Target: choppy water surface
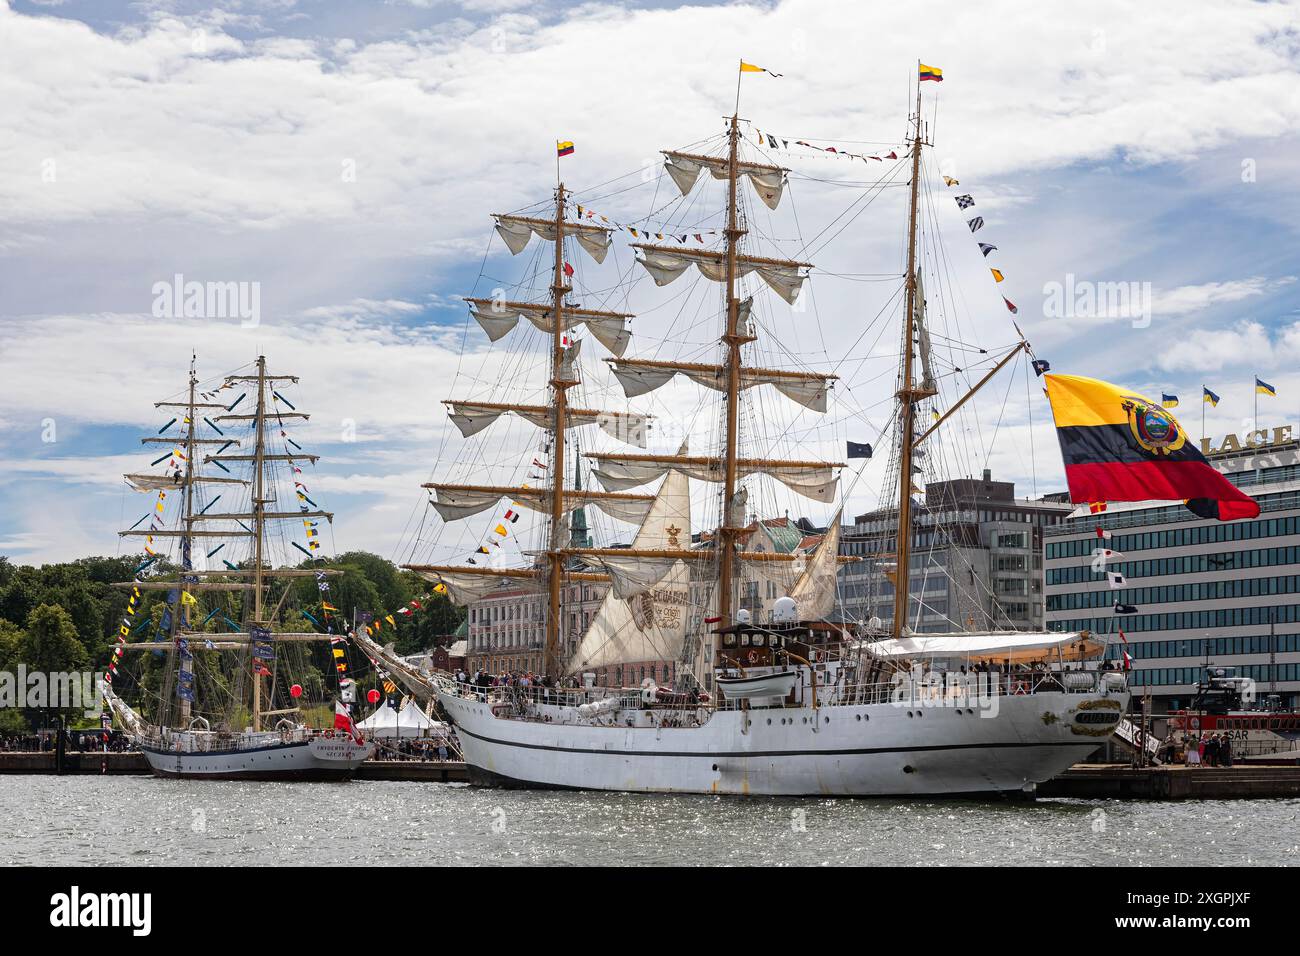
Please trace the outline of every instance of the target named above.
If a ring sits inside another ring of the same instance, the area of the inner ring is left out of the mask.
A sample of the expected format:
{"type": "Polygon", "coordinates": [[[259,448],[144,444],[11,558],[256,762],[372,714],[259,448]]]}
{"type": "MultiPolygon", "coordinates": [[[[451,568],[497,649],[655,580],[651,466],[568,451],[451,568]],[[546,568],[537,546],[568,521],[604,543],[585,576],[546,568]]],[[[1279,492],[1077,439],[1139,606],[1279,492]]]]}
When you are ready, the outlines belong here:
{"type": "Polygon", "coordinates": [[[1167,803],[1055,800],[1027,804],[965,801],[730,798],[488,790],[458,785],[358,781],[342,784],[167,781],[150,777],[0,776],[0,864],[95,865],[357,864],[460,865],[492,864],[957,865],[1199,865],[1300,863],[1300,800],[1167,803]]]}

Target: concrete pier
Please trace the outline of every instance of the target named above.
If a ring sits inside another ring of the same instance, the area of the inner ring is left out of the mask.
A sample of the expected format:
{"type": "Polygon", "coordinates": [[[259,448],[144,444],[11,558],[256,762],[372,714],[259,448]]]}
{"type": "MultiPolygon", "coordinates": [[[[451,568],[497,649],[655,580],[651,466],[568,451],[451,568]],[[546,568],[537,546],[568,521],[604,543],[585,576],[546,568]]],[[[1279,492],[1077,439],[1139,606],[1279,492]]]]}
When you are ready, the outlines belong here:
{"type": "MultiPolygon", "coordinates": [[[[369,780],[399,780],[433,782],[468,782],[468,774],[464,763],[451,761],[366,761],[357,772],[356,779],[369,780]]],[[[143,755],[134,752],[101,754],[73,752],[65,753],[62,773],[84,775],[107,774],[120,775],[125,774],[148,775],[150,771],[143,755]]],[[[0,774],[30,774],[53,775],[58,773],[55,752],[0,752],[0,774]]]]}
{"type": "Polygon", "coordinates": [[[1300,766],[1237,766],[1226,768],[1173,766],[1135,769],[1125,765],[1079,765],[1037,787],[1037,797],[1070,797],[1090,799],[1211,800],[1279,798],[1300,796],[1300,766]]]}

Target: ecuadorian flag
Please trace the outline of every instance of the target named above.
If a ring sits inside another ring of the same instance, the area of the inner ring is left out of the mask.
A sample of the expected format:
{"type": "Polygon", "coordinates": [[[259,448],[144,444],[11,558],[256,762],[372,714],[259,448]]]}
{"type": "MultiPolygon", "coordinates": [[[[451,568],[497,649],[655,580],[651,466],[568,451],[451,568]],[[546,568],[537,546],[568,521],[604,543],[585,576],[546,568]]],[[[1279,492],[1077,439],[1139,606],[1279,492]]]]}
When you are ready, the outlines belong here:
{"type": "Polygon", "coordinates": [[[1198,516],[1226,521],[1259,516],[1259,506],[1211,466],[1175,418],[1158,403],[1116,385],[1085,377],[1047,374],[1044,378],[1061,448],[1071,500],[1075,502],[1182,500],[1198,516]]]}
{"type": "Polygon", "coordinates": [[[1255,389],[1257,394],[1261,394],[1276,397],[1276,391],[1273,386],[1256,377],[1255,382],[1255,389]]]}
{"type": "Polygon", "coordinates": [[[943,81],[942,69],[923,64],[919,64],[919,77],[920,81],[943,81]]]}

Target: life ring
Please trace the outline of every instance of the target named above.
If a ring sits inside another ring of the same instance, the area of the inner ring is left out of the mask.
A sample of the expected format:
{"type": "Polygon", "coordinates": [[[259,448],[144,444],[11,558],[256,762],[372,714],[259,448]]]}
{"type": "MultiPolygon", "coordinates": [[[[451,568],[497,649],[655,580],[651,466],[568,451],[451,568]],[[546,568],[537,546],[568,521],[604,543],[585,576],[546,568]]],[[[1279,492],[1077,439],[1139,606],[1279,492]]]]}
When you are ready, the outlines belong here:
{"type": "Polygon", "coordinates": [[[757,663],[759,658],[756,650],[751,649],[748,653],[747,658],[747,664],[753,665],[757,663]]]}
{"type": "Polygon", "coordinates": [[[327,739],[332,739],[335,735],[333,729],[324,731],[324,737],[327,739]]]}
{"type": "Polygon", "coordinates": [[[1200,730],[1200,721],[1198,717],[1192,717],[1190,720],[1190,727],[1194,730],[1200,730]]]}

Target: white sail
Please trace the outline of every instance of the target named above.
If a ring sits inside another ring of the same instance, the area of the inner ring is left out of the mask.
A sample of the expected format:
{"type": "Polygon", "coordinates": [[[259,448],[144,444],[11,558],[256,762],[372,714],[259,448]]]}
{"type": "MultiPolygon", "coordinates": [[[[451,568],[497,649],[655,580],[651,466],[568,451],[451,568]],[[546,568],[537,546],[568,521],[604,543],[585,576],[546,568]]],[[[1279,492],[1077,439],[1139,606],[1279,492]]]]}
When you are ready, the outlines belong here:
{"type": "MultiPolygon", "coordinates": [[[[665,168],[683,195],[688,195],[697,181],[701,169],[708,168],[715,179],[724,180],[729,177],[729,160],[725,157],[710,157],[665,150],[665,168]]],[[[753,163],[737,162],[737,172],[749,178],[757,194],[769,209],[776,209],[782,196],[786,178],[786,170],[780,167],[753,163]]]]}
{"type": "MultiPolygon", "coordinates": [[[[549,406],[519,406],[500,403],[448,400],[449,416],[463,436],[469,437],[488,427],[506,412],[513,412],[541,429],[551,427],[553,412],[549,406]]],[[[594,423],[604,432],[626,443],[645,448],[648,415],[569,408],[566,417],[566,429],[594,423]]]]}
{"type": "MultiPolygon", "coordinates": [[[[512,254],[517,255],[525,249],[532,235],[548,241],[554,241],[556,235],[554,221],[503,215],[496,217],[496,228],[512,254]]],[[[565,222],[565,235],[572,235],[597,263],[603,262],[612,243],[611,230],[593,225],[571,223],[565,222]]]]}
{"type": "MultiPolygon", "coordinates": [[[[544,514],[549,513],[551,494],[549,489],[452,486],[435,486],[436,499],[431,504],[444,521],[460,520],[493,508],[503,498],[508,497],[518,505],[544,514]]],[[[614,519],[637,524],[646,517],[654,499],[648,495],[610,495],[594,491],[572,490],[564,492],[564,505],[567,511],[580,506],[594,506],[614,519]]]]}
{"type": "MultiPolygon", "coordinates": [[[[691,264],[695,264],[702,275],[713,281],[724,282],[726,278],[726,257],[720,253],[686,248],[672,249],[655,246],[636,245],[642,252],[643,257],[637,260],[650,274],[658,286],[666,285],[678,278],[691,264]]],[[[788,303],[793,304],[798,297],[806,275],[799,271],[807,265],[738,255],[736,259],[737,276],[741,277],[756,271],[762,279],[788,303]]]]}
{"type": "MultiPolygon", "coordinates": [[[[589,455],[599,464],[593,473],[607,491],[622,491],[648,483],[673,470],[679,470],[694,480],[720,482],[725,478],[725,464],[719,459],[676,462],[660,460],[641,460],[596,454],[589,455]]],[[[834,467],[828,464],[816,463],[802,464],[771,462],[759,459],[738,461],[738,476],[743,478],[755,474],[766,474],[800,494],[813,500],[827,503],[835,501],[838,484],[834,467]]]]}
{"type": "MultiPolygon", "coordinates": [[[[532,305],[517,303],[500,303],[472,299],[471,313],[492,342],[501,339],[515,328],[522,317],[542,331],[554,332],[553,309],[547,305],[532,305]]],[[[585,324],[592,335],[614,354],[621,357],[630,343],[631,334],[627,327],[627,316],[620,314],[601,315],[590,310],[564,309],[563,314],[563,331],[585,324]]]]}
{"type": "Polygon", "coordinates": [[[835,605],[841,517],[842,512],[837,511],[832,522],[789,595],[798,605],[801,620],[822,620],[830,617],[835,605]]]}
{"type": "MultiPolygon", "coordinates": [[[[613,373],[623,387],[626,396],[630,398],[645,394],[667,384],[675,374],[682,374],[699,384],[714,390],[725,392],[729,386],[725,370],[722,366],[690,363],[608,359],[613,373]]],[[[764,384],[770,384],[787,397],[812,410],[822,412],[827,411],[827,397],[830,383],[837,376],[814,373],[800,373],[778,370],[745,367],[740,370],[740,386],[741,390],[764,384]]]]}
{"type": "MultiPolygon", "coordinates": [[[[648,660],[673,660],[679,656],[685,638],[689,597],[689,570],[682,560],[601,557],[597,560],[610,572],[613,583],[570,661],[570,671],[648,660]]],[[[679,549],[690,541],[690,496],[687,476],[675,471],[667,474],[648,516],[630,547],[636,551],[679,549]]]]}

